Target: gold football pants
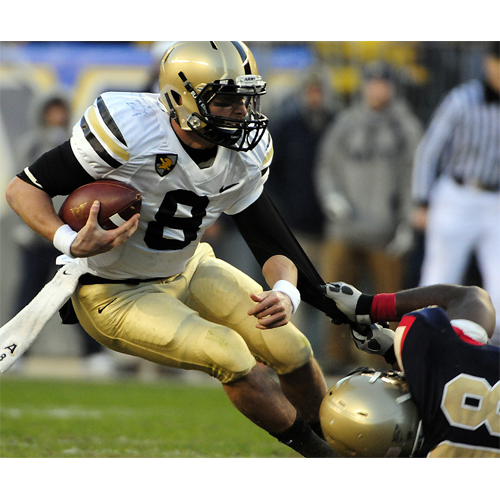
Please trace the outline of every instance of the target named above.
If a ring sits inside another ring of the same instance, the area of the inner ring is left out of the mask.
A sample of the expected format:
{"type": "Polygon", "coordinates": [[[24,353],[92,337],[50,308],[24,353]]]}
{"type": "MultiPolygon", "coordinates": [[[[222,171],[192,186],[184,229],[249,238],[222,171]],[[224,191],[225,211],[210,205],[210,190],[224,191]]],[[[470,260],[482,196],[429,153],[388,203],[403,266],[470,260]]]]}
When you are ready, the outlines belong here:
{"type": "Polygon", "coordinates": [[[249,277],[229,264],[215,257],[211,247],[206,243],[201,243],[183,273],[171,278],[145,282],[138,285],[116,284],[79,285],[72,299],[79,320],[84,329],[101,344],[113,350],[137,356],[167,366],[204,371],[225,383],[235,380],[249,373],[256,363],[256,359],[270,366],[279,374],[289,373],[306,364],[312,356],[311,346],[306,337],[292,324],[269,330],[260,330],[255,327],[257,320],[246,313],[254,304],[249,293],[261,294],[263,288],[249,277]]]}

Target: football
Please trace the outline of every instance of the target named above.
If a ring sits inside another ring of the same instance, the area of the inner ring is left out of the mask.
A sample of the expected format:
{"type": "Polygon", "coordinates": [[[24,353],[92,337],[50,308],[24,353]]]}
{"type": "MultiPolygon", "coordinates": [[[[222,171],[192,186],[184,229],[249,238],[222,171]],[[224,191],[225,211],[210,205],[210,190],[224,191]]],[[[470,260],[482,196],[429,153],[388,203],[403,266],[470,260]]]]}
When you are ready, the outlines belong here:
{"type": "Polygon", "coordinates": [[[141,193],[132,187],[122,182],[111,180],[98,180],[82,186],[73,191],[62,204],[59,213],[59,217],[75,231],[78,231],[86,224],[91,206],[96,199],[101,203],[98,221],[101,227],[106,230],[114,229],[130,218],[141,210],[142,200],[141,193]]]}

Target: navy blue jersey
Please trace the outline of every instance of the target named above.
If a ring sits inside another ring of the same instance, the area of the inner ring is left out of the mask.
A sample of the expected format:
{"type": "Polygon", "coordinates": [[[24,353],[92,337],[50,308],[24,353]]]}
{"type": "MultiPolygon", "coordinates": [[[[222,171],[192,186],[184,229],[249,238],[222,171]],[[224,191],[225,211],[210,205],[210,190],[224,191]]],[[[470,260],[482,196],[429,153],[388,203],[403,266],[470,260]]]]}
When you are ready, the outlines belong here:
{"type": "Polygon", "coordinates": [[[489,344],[481,344],[461,335],[454,329],[444,311],[433,306],[404,316],[400,324],[405,330],[402,336],[402,359],[410,391],[420,413],[424,438],[423,446],[417,456],[442,457],[500,457],[500,348],[489,344]]]}

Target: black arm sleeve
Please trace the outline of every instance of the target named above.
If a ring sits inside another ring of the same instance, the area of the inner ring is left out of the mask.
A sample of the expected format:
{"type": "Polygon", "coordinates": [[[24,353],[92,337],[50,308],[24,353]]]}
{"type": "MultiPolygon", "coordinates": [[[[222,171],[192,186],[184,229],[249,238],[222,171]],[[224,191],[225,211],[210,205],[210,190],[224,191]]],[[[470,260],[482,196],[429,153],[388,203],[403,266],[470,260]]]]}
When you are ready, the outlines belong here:
{"type": "Polygon", "coordinates": [[[67,195],[82,185],[87,184],[96,180],[90,176],[80,164],[72,151],[69,140],[65,143],[45,153],[30,166],[28,168],[32,176],[36,183],[31,180],[24,170],[17,176],[24,181],[44,191],[52,197],[59,195],[67,195]]]}
{"type": "Polygon", "coordinates": [[[337,307],[334,301],[326,297],[320,287],[325,284],[323,280],[285,222],[268,195],[264,191],[257,201],[241,212],[231,217],[261,267],[272,255],[284,255],[294,263],[298,271],[298,280],[297,287],[300,291],[302,300],[323,312],[338,324],[347,323],[348,319],[337,307]]]}

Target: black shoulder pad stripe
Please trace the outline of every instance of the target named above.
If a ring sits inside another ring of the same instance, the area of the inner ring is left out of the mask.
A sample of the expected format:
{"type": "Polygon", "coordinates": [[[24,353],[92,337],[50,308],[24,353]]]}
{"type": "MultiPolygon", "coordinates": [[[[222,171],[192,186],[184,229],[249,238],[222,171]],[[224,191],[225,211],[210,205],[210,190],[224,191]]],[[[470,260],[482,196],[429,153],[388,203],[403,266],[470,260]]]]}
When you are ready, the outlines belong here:
{"type": "Polygon", "coordinates": [[[114,159],[104,148],[99,141],[94,135],[91,130],[87,122],[84,117],[82,117],[80,125],[84,133],[86,139],[94,150],[99,156],[106,163],[113,168],[117,168],[121,166],[121,163],[114,159]]]}
{"type": "Polygon", "coordinates": [[[97,100],[97,104],[99,112],[104,122],[108,128],[119,141],[125,146],[128,146],[122,134],[111,115],[104,101],[100,95],[97,100]]]}

